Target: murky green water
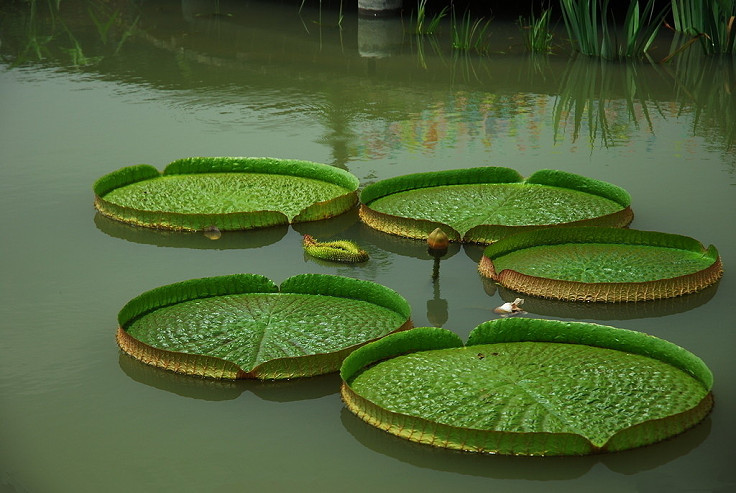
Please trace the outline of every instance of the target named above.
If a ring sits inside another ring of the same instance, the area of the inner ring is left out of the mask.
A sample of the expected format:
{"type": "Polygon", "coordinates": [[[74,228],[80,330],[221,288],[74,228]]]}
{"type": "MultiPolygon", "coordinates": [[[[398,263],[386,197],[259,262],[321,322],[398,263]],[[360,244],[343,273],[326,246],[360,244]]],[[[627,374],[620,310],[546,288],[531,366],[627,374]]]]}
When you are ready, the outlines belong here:
{"type": "MultiPolygon", "coordinates": [[[[736,368],[733,322],[736,186],[734,60],[703,60],[696,51],[665,66],[627,66],[559,55],[536,59],[525,55],[514,24],[492,23],[493,52],[486,57],[454,56],[443,37],[422,42],[403,33],[399,20],[373,24],[348,10],[339,29],[336,10],[319,11],[309,4],[298,16],[298,2],[219,2],[230,15],[210,16],[214,3],[202,1],[105,2],[61,0],[61,16],[48,16],[48,3],[39,1],[34,12],[18,3],[0,5],[0,161],[0,225],[2,229],[0,343],[0,492],[178,491],[588,491],[727,491],[736,487],[733,459],[736,368]],[[380,282],[402,293],[412,305],[414,325],[443,325],[465,338],[473,327],[496,316],[491,310],[513,296],[483,282],[475,271],[481,248],[455,246],[441,265],[439,284],[431,283],[432,261],[423,244],[382,235],[358,223],[355,213],[321,224],[224,235],[216,242],[201,236],[137,230],[95,216],[91,183],[102,174],[126,165],[148,163],[160,168],[176,158],[199,156],[268,156],[324,162],[350,170],[365,184],[410,172],[488,165],[510,166],[527,176],[539,168],[556,168],[615,183],[631,192],[636,217],[631,227],[688,235],[719,248],[727,273],[718,286],[698,295],[656,303],[595,308],[527,299],[528,316],[595,321],[646,332],[678,343],[703,358],[715,374],[716,408],[705,422],[675,439],[642,449],[600,457],[535,459],[458,454],[409,443],[367,426],[341,406],[336,375],[285,383],[218,383],[153,370],[119,353],[114,338],[117,311],[132,297],[153,287],[196,277],[245,272],[261,273],[278,282],[301,272],[334,273],[380,282]],[[356,239],[373,257],[363,266],[326,265],[303,256],[300,239],[307,232],[322,240],[334,237],[356,239]],[[107,30],[103,21],[120,12],[107,30]]],[[[668,53],[670,40],[663,40],[657,50],[668,53]]]]}

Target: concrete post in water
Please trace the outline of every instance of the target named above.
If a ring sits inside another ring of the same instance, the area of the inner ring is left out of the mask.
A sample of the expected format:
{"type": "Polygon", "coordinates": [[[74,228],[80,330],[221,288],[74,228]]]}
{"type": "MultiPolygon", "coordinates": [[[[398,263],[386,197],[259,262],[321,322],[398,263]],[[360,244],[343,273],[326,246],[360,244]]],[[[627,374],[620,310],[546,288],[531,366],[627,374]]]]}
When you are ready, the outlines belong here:
{"type": "Polygon", "coordinates": [[[401,9],[403,5],[403,0],[358,0],[358,11],[359,15],[369,17],[389,16],[396,15],[401,9]]]}
{"type": "Polygon", "coordinates": [[[402,23],[400,17],[366,17],[360,16],[358,19],[358,49],[361,56],[365,58],[380,58],[392,56],[400,52],[402,46],[404,33],[402,23]]]}

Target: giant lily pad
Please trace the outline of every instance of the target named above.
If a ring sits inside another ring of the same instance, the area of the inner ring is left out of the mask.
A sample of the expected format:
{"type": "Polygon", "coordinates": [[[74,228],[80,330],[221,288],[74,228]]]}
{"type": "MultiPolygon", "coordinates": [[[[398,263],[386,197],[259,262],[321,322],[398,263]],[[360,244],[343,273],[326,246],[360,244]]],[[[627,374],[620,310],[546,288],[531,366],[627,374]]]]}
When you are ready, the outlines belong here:
{"type": "Polygon", "coordinates": [[[558,228],[525,232],[510,236],[486,248],[479,264],[479,272],[511,290],[543,298],[576,301],[614,302],[655,300],[697,292],[717,282],[723,272],[721,260],[715,247],[711,245],[706,249],[700,242],[685,236],[655,232],[613,228],[582,227],[578,228],[558,228]]]}
{"type": "Polygon", "coordinates": [[[158,228],[188,230],[201,230],[214,226],[222,230],[242,230],[324,219],[344,213],[357,203],[358,178],[346,171],[323,164],[304,161],[263,158],[210,157],[181,159],[170,163],[162,173],[150,165],[137,165],[123,168],[100,178],[94,183],[95,205],[101,213],[114,219],[137,225],[158,228]]]}
{"type": "Polygon", "coordinates": [[[438,226],[454,241],[472,242],[487,244],[518,231],[554,226],[587,225],[621,227],[628,225],[633,218],[629,194],[624,190],[611,184],[574,174],[556,170],[539,170],[525,180],[516,170],[500,167],[485,167],[405,175],[377,182],[366,187],[361,194],[360,216],[367,225],[384,232],[411,238],[425,239],[438,226]]]}
{"type": "Polygon", "coordinates": [[[127,303],[118,315],[117,341],[122,350],[147,364],[182,373],[218,378],[239,379],[243,378],[278,379],[316,375],[337,371],[344,357],[357,347],[393,332],[411,327],[409,304],[401,296],[388,288],[372,282],[331,275],[304,274],[291,277],[278,286],[263,276],[252,274],[234,275],[190,280],[157,288],[142,294],[127,303]]]}
{"type": "Polygon", "coordinates": [[[588,323],[519,318],[489,321],[473,329],[465,346],[454,333],[441,328],[423,327],[395,334],[360,348],[346,358],[341,368],[343,400],[348,408],[367,423],[404,438],[429,445],[466,451],[520,455],[580,455],[634,448],[674,436],[702,421],[712,408],[712,374],[702,360],[672,343],[638,332],[588,323]]]}

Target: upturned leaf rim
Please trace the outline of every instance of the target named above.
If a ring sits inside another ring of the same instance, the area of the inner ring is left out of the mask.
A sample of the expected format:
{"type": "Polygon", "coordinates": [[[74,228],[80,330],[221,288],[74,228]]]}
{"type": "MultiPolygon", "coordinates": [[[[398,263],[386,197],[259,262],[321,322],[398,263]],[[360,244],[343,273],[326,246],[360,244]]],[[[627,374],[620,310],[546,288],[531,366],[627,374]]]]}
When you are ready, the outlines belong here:
{"type": "Polygon", "coordinates": [[[152,228],[197,231],[214,226],[221,230],[244,230],[277,226],[320,220],[336,216],[348,211],[358,203],[359,179],[347,171],[325,164],[301,160],[264,157],[191,157],[175,160],[168,164],[162,172],[148,163],[123,167],[99,178],[93,183],[94,206],[103,215],[125,223],[152,228]],[[348,191],[326,201],[311,203],[290,219],[284,212],[268,210],[207,214],[185,213],[167,210],[150,210],[119,205],[104,198],[113,190],[132,184],[165,176],[198,174],[199,173],[256,173],[282,175],[313,179],[337,185],[348,191]]]}
{"type": "Polygon", "coordinates": [[[650,301],[681,296],[701,291],[717,282],[723,276],[723,264],[717,249],[712,245],[706,247],[694,238],[677,234],[621,228],[585,227],[568,227],[543,229],[523,232],[508,236],[485,248],[478,266],[479,275],[490,279],[515,292],[546,299],[577,302],[600,302],[609,303],[650,301]],[[709,267],[699,271],[679,276],[639,282],[586,282],[552,279],[525,274],[512,269],[496,270],[493,260],[512,252],[534,247],[568,243],[585,243],[663,247],[699,253],[712,262],[709,267]]]}
{"type": "Polygon", "coordinates": [[[408,302],[395,291],[378,283],[341,276],[324,274],[299,274],[288,278],[279,285],[261,274],[243,273],[186,280],[158,287],[144,292],[127,302],[119,312],[116,340],[122,351],[146,364],[179,373],[216,379],[285,379],[314,376],[338,371],[345,357],[357,348],[376,339],[372,339],[328,353],[314,353],[295,357],[270,359],[246,371],[234,362],[208,355],[188,353],[157,348],[139,340],[128,333],[126,328],[137,319],[160,308],[202,298],[251,293],[288,294],[302,294],[351,299],[374,304],[396,313],[405,321],[392,332],[407,330],[412,327],[411,308],[408,302]]]}
{"type": "Polygon", "coordinates": [[[665,440],[690,429],[707,417],[713,406],[713,374],[703,360],[676,344],[641,332],[593,323],[523,318],[506,318],[484,322],[472,330],[465,345],[456,334],[447,329],[435,327],[416,327],[410,330],[393,334],[359,348],[347,357],[341,367],[341,396],[346,407],[363,421],[382,430],[408,440],[442,448],[493,454],[543,456],[586,455],[632,449],[665,440]],[[603,444],[594,444],[586,437],[577,433],[517,432],[472,429],[444,424],[417,416],[388,410],[357,393],[349,384],[350,379],[364,369],[385,360],[412,353],[442,349],[470,347],[487,343],[546,342],[587,345],[641,355],[661,361],[683,371],[702,385],[706,393],[700,402],[685,411],[661,418],[646,420],[618,431],[603,444]]]}
{"type": "Polygon", "coordinates": [[[633,212],[631,208],[631,198],[628,192],[622,188],[607,182],[560,170],[542,169],[525,178],[517,171],[507,167],[492,166],[457,169],[407,174],[379,181],[364,187],[360,194],[360,216],[364,223],[377,230],[394,235],[424,240],[435,228],[441,228],[453,242],[489,244],[513,233],[550,227],[591,226],[626,227],[633,219],[633,212]],[[447,224],[438,221],[394,215],[372,209],[370,204],[383,197],[401,192],[418,189],[452,185],[487,184],[521,184],[524,183],[569,189],[608,199],[620,205],[621,209],[615,212],[591,218],[545,225],[527,225],[515,226],[492,224],[482,224],[471,228],[463,234],[447,224]]]}

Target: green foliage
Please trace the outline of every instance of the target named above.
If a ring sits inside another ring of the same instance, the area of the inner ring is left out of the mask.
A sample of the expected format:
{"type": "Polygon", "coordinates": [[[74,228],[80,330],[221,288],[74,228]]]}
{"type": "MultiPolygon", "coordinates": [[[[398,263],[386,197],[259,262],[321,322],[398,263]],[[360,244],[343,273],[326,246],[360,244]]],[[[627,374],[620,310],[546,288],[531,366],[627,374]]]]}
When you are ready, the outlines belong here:
{"type": "Polygon", "coordinates": [[[280,289],[266,277],[250,274],[191,280],[157,288],[140,295],[125,305],[119,314],[118,341],[122,349],[144,362],[176,371],[219,378],[285,378],[314,375],[336,371],[347,354],[360,345],[406,327],[409,322],[410,307],[404,299],[391,290],[370,282],[336,276],[306,274],[287,279],[280,289]]]}
{"type": "Polygon", "coordinates": [[[369,226],[395,235],[425,239],[430,232],[439,227],[454,241],[490,243],[513,232],[517,227],[543,227],[574,222],[583,225],[622,227],[631,222],[632,214],[627,204],[631,200],[626,192],[613,185],[567,173],[545,170],[534,174],[530,180],[526,180],[517,172],[508,168],[486,167],[411,174],[380,181],[366,187],[361,194],[361,218],[369,226]]]}
{"type": "Polygon", "coordinates": [[[434,327],[418,327],[409,330],[391,334],[377,341],[368,344],[352,352],[343,362],[340,373],[343,380],[350,381],[360,370],[377,362],[403,354],[421,351],[458,347],[462,347],[462,340],[453,332],[446,329],[434,327]]]}
{"type": "Polygon", "coordinates": [[[314,257],[324,260],[336,262],[351,263],[358,263],[368,261],[369,255],[354,242],[347,240],[338,240],[326,242],[319,242],[309,235],[305,235],[303,239],[303,248],[306,253],[314,257]]]}
{"type": "Polygon", "coordinates": [[[163,175],[191,174],[202,173],[227,173],[231,172],[258,173],[285,175],[307,178],[332,183],[352,191],[358,188],[359,180],[352,174],[344,170],[320,163],[297,160],[260,157],[191,157],[172,161],[164,170],[163,175]]]}
{"type": "Polygon", "coordinates": [[[233,274],[235,275],[220,276],[188,280],[152,289],[141,294],[129,301],[121,310],[118,315],[118,322],[120,326],[124,327],[140,316],[163,307],[191,300],[234,294],[253,293],[273,293],[278,292],[278,286],[265,276],[254,274],[233,274]]]}
{"type": "Polygon", "coordinates": [[[672,15],[675,29],[679,32],[694,35],[699,33],[699,27],[703,25],[703,15],[704,11],[702,7],[709,2],[707,0],[671,0],[672,15]]]}
{"type": "Polygon", "coordinates": [[[301,274],[289,278],[281,284],[281,292],[330,296],[355,299],[372,303],[396,312],[407,319],[410,317],[411,309],[407,301],[400,295],[392,289],[376,283],[347,277],[319,274],[301,274]]]}
{"type": "Polygon", "coordinates": [[[451,28],[452,34],[452,41],[451,45],[453,49],[463,51],[473,50],[479,53],[483,53],[487,52],[486,41],[488,28],[490,24],[491,20],[486,20],[482,18],[471,19],[470,11],[469,10],[464,13],[462,20],[458,21],[453,5],[452,14],[452,24],[451,28]]]}
{"type": "Polygon", "coordinates": [[[552,52],[552,45],[553,35],[550,29],[549,24],[552,10],[549,8],[543,10],[541,16],[535,17],[534,11],[528,20],[520,16],[518,22],[519,26],[522,31],[523,37],[528,50],[533,53],[548,54],[552,52]]]}
{"type": "Polygon", "coordinates": [[[622,26],[618,26],[610,16],[609,0],[561,0],[562,14],[568,33],[575,47],[583,54],[612,60],[639,59],[645,56],[657,34],[668,9],[664,9],[655,13],[655,0],[648,0],[643,9],[640,8],[638,0],[631,0],[622,26]]]}
{"type": "Polygon", "coordinates": [[[468,184],[464,185],[441,186],[404,191],[371,202],[371,208],[384,214],[445,224],[462,234],[480,226],[493,226],[498,225],[507,227],[544,226],[568,223],[599,218],[618,213],[624,209],[621,205],[607,198],[572,189],[534,184],[468,184]]]}
{"type": "Polygon", "coordinates": [[[214,225],[221,230],[242,230],[300,222],[320,220],[341,214],[355,206],[357,199],[358,178],[348,172],[323,164],[303,161],[266,158],[197,157],[177,160],[169,164],[162,175],[148,164],[124,168],[101,178],[95,183],[96,207],[104,214],[117,220],[143,226],[171,229],[200,230],[214,225]]]}
{"type": "Polygon", "coordinates": [[[447,7],[445,6],[439,13],[435,14],[430,18],[428,15],[426,5],[428,0],[418,0],[417,5],[417,17],[414,29],[414,33],[418,35],[431,35],[436,33],[441,21],[447,14],[447,7]]]}
{"type": "Polygon", "coordinates": [[[700,40],[704,52],[710,55],[725,54],[736,55],[736,0],[671,0],[675,30],[694,36],[700,40]]]}
{"type": "Polygon", "coordinates": [[[539,278],[588,283],[627,283],[657,281],[663,279],[670,279],[703,271],[712,265],[713,261],[703,256],[701,252],[691,252],[670,248],[624,244],[576,243],[567,243],[555,245],[541,245],[509,253],[494,260],[494,269],[498,272],[508,269],[539,278]]]}
{"type": "Polygon", "coordinates": [[[468,337],[467,346],[505,342],[518,342],[527,341],[578,344],[613,349],[643,356],[666,362],[696,378],[708,391],[713,387],[713,374],[700,358],[685,349],[670,342],[641,332],[584,322],[576,322],[536,319],[514,318],[506,318],[484,322],[472,330],[468,337]]]}
{"type": "Polygon", "coordinates": [[[449,185],[489,183],[518,183],[523,181],[523,177],[515,170],[504,167],[490,167],[484,167],[409,174],[383,180],[367,186],[361,191],[361,201],[365,204],[369,204],[375,200],[388,195],[403,191],[429,187],[449,185]]]}
{"type": "Polygon", "coordinates": [[[627,207],[631,205],[631,198],[629,193],[625,190],[613,184],[579,175],[559,170],[554,170],[547,169],[537,171],[526,179],[526,183],[531,183],[577,190],[586,193],[606,198],[615,202],[623,207],[627,207]]]}
{"type": "Polygon", "coordinates": [[[157,178],[161,175],[159,171],[151,165],[145,164],[128,166],[103,176],[96,180],[93,186],[93,190],[96,196],[103,197],[112,190],[123,187],[127,185],[146,180],[157,178]]]}
{"type": "Polygon", "coordinates": [[[420,328],[387,337],[357,350],[345,360],[340,373],[344,381],[342,395],[347,407],[368,423],[409,440],[453,449],[519,455],[575,455],[633,448],[668,438],[695,425],[706,416],[712,405],[712,373],[700,359],[678,346],[642,333],[587,323],[514,318],[485,322],[472,331],[466,347],[444,329],[420,328]]]}
{"type": "Polygon", "coordinates": [[[722,263],[715,247],[704,248],[702,244],[688,237],[663,233],[614,228],[590,227],[567,227],[523,232],[503,238],[486,249],[479,265],[480,274],[495,280],[508,289],[538,297],[578,302],[632,302],[665,299],[696,292],[714,284],[723,276],[722,263]]]}
{"type": "Polygon", "coordinates": [[[579,227],[567,227],[565,228],[550,228],[524,232],[507,237],[500,241],[486,247],[483,255],[492,260],[518,250],[544,245],[602,243],[649,246],[676,249],[695,253],[705,256],[712,263],[718,256],[717,250],[712,245],[707,251],[700,242],[690,237],[675,234],[619,228],[579,227]]]}

